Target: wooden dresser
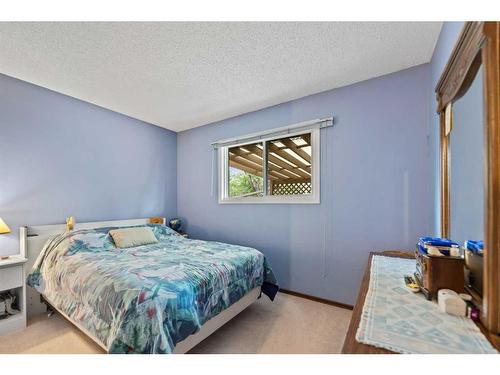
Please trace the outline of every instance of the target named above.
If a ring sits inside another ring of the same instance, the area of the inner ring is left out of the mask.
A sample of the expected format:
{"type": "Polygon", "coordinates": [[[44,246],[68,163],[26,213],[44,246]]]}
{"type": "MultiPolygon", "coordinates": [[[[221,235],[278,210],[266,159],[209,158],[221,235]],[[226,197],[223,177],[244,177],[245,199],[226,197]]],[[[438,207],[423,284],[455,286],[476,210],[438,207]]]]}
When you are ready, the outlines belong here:
{"type": "MultiPolygon", "coordinates": [[[[388,350],[357,342],[355,337],[360,321],[366,295],[368,291],[370,276],[371,263],[373,255],[378,255],[391,256],[405,258],[414,258],[415,256],[413,252],[407,251],[388,251],[384,252],[374,252],[370,253],[367,266],[362,280],[356,303],[354,307],[349,327],[342,350],[342,354],[396,354],[393,352],[388,350]]],[[[497,336],[493,337],[487,333],[484,327],[480,324],[477,325],[499,352],[500,350],[500,342],[497,336]]]]}

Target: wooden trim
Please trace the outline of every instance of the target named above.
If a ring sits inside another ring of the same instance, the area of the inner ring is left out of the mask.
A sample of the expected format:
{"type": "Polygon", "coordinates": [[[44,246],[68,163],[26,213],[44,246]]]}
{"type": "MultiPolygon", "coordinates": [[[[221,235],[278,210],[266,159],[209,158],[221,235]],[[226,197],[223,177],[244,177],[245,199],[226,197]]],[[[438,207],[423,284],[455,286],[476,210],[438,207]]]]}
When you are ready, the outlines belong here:
{"type": "Polygon", "coordinates": [[[310,295],[297,292],[285,289],[280,289],[279,291],[283,293],[310,300],[338,307],[350,310],[353,310],[353,306],[348,304],[341,303],[339,302],[310,295]]]}
{"type": "Polygon", "coordinates": [[[441,179],[440,187],[441,207],[440,211],[441,223],[440,228],[442,237],[448,238],[450,235],[450,192],[449,188],[450,184],[449,161],[449,135],[446,135],[446,128],[447,128],[445,111],[440,113],[440,181],[441,179]]]}
{"type": "Polygon", "coordinates": [[[467,22],[464,27],[447,64],[436,87],[437,110],[440,116],[441,220],[441,235],[448,238],[450,234],[450,187],[449,136],[446,132],[447,124],[445,117],[445,109],[465,94],[474,80],[479,68],[483,66],[484,111],[485,117],[484,133],[485,137],[485,234],[484,238],[485,242],[481,321],[491,334],[496,335],[500,334],[500,229],[500,147],[500,22],[467,22]]]}
{"type": "Polygon", "coordinates": [[[484,62],[484,89],[486,126],[485,127],[485,238],[485,246],[483,280],[483,323],[488,329],[496,334],[500,333],[500,103],[500,22],[486,22],[484,27],[485,41],[482,51],[482,58],[484,62]]]}
{"type": "Polygon", "coordinates": [[[436,98],[438,102],[437,111],[439,113],[443,111],[448,104],[460,98],[468,89],[473,81],[481,62],[479,55],[485,38],[483,31],[485,22],[467,22],[464,27],[445,68],[436,87],[436,98]]]}

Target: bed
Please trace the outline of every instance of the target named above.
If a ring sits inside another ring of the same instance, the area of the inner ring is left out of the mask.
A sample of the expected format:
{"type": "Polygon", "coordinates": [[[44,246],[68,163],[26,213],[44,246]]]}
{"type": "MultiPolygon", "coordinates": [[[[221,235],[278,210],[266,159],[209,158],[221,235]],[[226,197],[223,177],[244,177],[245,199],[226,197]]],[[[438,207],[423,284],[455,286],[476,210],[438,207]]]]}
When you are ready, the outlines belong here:
{"type": "Polygon", "coordinates": [[[36,294],[40,293],[44,300],[102,347],[107,353],[182,353],[186,352],[252,303],[264,293],[272,300],[278,290],[276,280],[267,260],[262,253],[252,248],[222,243],[188,239],[183,237],[164,225],[146,223],[146,219],[125,221],[78,224],[73,231],[65,231],[63,225],[21,228],[22,245],[33,265],[26,280],[33,289],[27,305],[36,305],[36,294]],[[109,233],[111,229],[136,226],[148,226],[159,242],[152,244],[122,249],[116,248],[109,233]]]}

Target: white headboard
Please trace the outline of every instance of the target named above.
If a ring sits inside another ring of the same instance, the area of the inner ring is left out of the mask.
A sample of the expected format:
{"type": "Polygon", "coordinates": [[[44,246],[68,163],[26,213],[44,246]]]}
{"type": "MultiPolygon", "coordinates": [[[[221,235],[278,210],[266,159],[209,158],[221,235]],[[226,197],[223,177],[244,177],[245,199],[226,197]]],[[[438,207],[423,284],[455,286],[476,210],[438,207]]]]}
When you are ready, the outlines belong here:
{"type": "MultiPolygon", "coordinates": [[[[25,266],[26,277],[28,275],[45,244],[50,237],[61,233],[66,230],[66,224],[55,224],[53,225],[46,225],[23,227],[20,228],[20,254],[26,257],[28,260],[25,266]]],[[[120,227],[149,224],[152,218],[142,218],[140,219],[134,219],[107,221],[80,223],[75,223],[74,230],[110,227],[120,227]]],[[[26,299],[28,317],[45,312],[46,312],[46,305],[40,302],[40,294],[28,285],[26,289],[27,301],[26,299]]],[[[165,224],[165,218],[162,223],[165,224]]]]}

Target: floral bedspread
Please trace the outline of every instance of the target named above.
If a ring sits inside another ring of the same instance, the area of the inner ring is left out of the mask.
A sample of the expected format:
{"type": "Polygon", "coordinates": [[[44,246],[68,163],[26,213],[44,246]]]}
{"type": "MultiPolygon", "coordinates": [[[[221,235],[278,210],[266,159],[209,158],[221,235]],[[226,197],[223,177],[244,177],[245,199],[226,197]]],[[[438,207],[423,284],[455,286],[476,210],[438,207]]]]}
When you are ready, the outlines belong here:
{"type": "Polygon", "coordinates": [[[171,353],[178,342],[197,332],[205,322],[233,304],[255,287],[261,286],[263,292],[273,299],[278,289],[275,277],[264,255],[255,249],[222,243],[187,239],[178,235],[169,228],[161,225],[150,225],[159,243],[124,249],[116,248],[108,232],[114,228],[104,228],[74,231],[56,236],[47,242],[28,277],[28,284],[39,291],[53,304],[96,338],[101,341],[110,353],[171,353]]]}

